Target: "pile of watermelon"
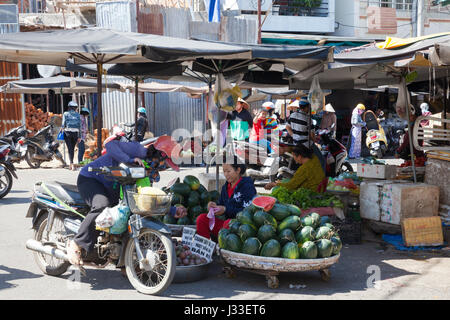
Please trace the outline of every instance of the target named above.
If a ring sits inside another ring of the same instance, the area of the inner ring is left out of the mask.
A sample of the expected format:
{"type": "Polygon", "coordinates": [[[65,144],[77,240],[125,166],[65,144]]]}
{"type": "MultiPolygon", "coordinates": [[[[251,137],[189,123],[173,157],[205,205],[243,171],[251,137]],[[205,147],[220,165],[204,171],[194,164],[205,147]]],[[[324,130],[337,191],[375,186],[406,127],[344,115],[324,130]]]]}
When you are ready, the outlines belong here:
{"type": "Polygon", "coordinates": [[[301,211],[296,205],[276,203],[270,206],[265,205],[261,206],[256,197],[252,204],[237,214],[236,219],[230,220],[229,229],[220,229],[218,236],[218,242],[220,248],[235,252],[257,256],[286,258],[287,259],[306,259],[327,258],[338,254],[342,247],[342,243],[328,216],[321,217],[317,212],[301,217],[301,211]],[[266,212],[263,207],[272,208],[266,212]]]}
{"type": "Polygon", "coordinates": [[[163,191],[173,194],[172,201],[172,205],[175,206],[183,205],[188,211],[188,215],[182,218],[177,219],[168,214],[163,217],[162,222],[166,224],[189,225],[195,225],[197,217],[201,214],[208,212],[207,206],[210,201],[217,202],[220,196],[219,192],[214,190],[210,192],[200,183],[197,177],[190,175],[184,177],[182,183],[180,179],[178,179],[170,186],[163,188],[163,191]]]}

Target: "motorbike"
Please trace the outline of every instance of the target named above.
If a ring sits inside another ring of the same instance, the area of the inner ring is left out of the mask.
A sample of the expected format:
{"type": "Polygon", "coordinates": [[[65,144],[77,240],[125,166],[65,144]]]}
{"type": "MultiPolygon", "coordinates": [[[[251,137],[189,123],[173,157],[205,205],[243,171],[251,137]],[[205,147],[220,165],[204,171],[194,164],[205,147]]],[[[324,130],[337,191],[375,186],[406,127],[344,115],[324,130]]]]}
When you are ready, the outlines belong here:
{"type": "Polygon", "coordinates": [[[25,124],[17,127],[10,130],[7,134],[0,138],[0,144],[5,144],[10,146],[9,158],[12,163],[17,163],[21,161],[26,159],[27,149],[27,141],[28,135],[32,131],[26,129],[25,124]]]}
{"type": "Polygon", "coordinates": [[[65,162],[62,155],[58,149],[61,143],[55,141],[54,132],[54,124],[50,124],[40,129],[33,137],[26,138],[27,150],[25,159],[28,164],[31,168],[39,168],[42,162],[51,161],[55,158],[61,162],[63,166],[67,166],[65,162]]]}
{"type": "Polygon", "coordinates": [[[13,183],[13,176],[16,180],[18,178],[15,172],[16,170],[13,164],[10,160],[8,156],[10,149],[8,145],[4,144],[5,145],[0,145],[0,199],[6,196],[10,191],[12,187],[13,183]]]}
{"type": "Polygon", "coordinates": [[[319,137],[319,141],[321,145],[321,150],[323,155],[326,160],[326,176],[334,178],[345,172],[353,172],[353,168],[351,164],[347,161],[345,161],[348,155],[346,147],[333,137],[333,132],[327,129],[321,129],[323,130],[318,130],[317,135],[319,137]]]}
{"type": "Polygon", "coordinates": [[[374,112],[369,110],[364,113],[363,117],[363,121],[366,122],[367,133],[366,134],[366,145],[371,155],[380,159],[385,155],[388,149],[388,144],[385,133],[383,128],[380,124],[374,112]]]}
{"type": "MultiPolygon", "coordinates": [[[[79,266],[81,274],[85,273],[84,266],[89,265],[99,268],[103,268],[112,263],[118,268],[125,268],[127,277],[134,288],[140,293],[156,295],[162,293],[172,282],[176,267],[176,256],[171,237],[171,231],[166,225],[154,218],[158,215],[163,215],[169,210],[172,196],[171,194],[143,200],[150,200],[151,207],[143,211],[136,190],[136,181],[148,175],[145,168],[122,163],[117,167],[88,168],[89,170],[110,178],[121,186],[123,194],[120,204],[129,208],[125,231],[112,233],[111,229],[102,229],[93,250],[87,254],[83,249],[82,258],[85,265],[79,266]]],[[[84,216],[90,211],[89,207],[82,199],[76,186],[56,182],[52,183],[38,182],[34,188],[34,193],[26,217],[31,218],[34,231],[34,238],[27,241],[26,247],[33,251],[35,262],[46,275],[59,276],[68,270],[69,264],[66,249],[69,242],[77,233],[84,216]]]]}

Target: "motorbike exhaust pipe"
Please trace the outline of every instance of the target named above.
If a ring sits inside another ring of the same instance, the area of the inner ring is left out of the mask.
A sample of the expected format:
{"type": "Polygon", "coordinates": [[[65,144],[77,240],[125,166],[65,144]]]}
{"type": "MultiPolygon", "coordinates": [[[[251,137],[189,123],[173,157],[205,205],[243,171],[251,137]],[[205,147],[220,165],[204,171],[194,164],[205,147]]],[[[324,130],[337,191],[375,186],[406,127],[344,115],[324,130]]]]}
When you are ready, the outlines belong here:
{"type": "Polygon", "coordinates": [[[67,254],[63,251],[59,249],[53,247],[49,245],[44,245],[40,242],[33,239],[29,239],[26,243],[26,248],[30,250],[34,251],[53,256],[59,259],[66,260],[64,261],[69,261],[67,254]]]}

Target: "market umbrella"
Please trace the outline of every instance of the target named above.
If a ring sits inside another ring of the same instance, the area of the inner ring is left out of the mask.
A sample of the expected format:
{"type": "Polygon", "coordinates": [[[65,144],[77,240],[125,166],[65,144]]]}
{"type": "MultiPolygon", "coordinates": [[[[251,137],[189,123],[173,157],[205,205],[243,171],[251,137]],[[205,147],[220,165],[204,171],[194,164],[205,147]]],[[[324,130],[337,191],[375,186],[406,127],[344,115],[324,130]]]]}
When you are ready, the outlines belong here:
{"type": "MultiPolygon", "coordinates": [[[[149,62],[149,56],[153,57],[154,62],[184,61],[198,57],[225,57],[244,59],[250,58],[251,54],[247,48],[222,44],[212,46],[208,43],[190,40],[166,37],[157,35],[123,32],[100,28],[60,30],[54,31],[22,32],[11,34],[0,34],[0,60],[12,62],[35,64],[66,66],[66,60],[72,58],[76,64],[95,64],[97,68],[97,83],[98,89],[97,102],[98,108],[97,127],[102,128],[102,83],[103,65],[110,63],[138,63],[149,62]]],[[[101,153],[101,130],[98,130],[97,141],[99,156],[101,153]]]]}
{"type": "MultiPolygon", "coordinates": [[[[0,87],[0,92],[11,93],[47,94],[51,89],[57,93],[65,94],[76,93],[88,93],[97,92],[97,84],[96,79],[92,79],[76,77],[70,77],[59,75],[59,76],[13,81],[8,82],[0,87]]],[[[121,90],[121,86],[116,83],[101,84],[103,92],[107,89],[121,90]]]]}

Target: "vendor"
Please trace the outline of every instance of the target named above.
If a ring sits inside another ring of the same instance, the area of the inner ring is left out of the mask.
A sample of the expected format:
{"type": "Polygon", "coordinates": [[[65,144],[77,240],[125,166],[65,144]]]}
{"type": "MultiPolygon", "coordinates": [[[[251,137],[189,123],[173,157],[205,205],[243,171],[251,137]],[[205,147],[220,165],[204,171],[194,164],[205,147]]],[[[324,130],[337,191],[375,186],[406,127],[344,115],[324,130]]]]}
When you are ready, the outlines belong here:
{"type": "Polygon", "coordinates": [[[235,218],[237,213],[241,211],[246,207],[250,205],[252,200],[257,193],[255,187],[251,178],[243,176],[246,170],[246,165],[240,163],[235,155],[232,163],[227,163],[224,160],[223,171],[226,181],[222,188],[220,197],[218,202],[208,202],[208,210],[216,210],[214,227],[210,231],[208,214],[202,214],[198,216],[196,226],[197,224],[197,234],[209,239],[211,234],[217,236],[220,229],[227,228],[231,219],[235,218]],[[225,219],[219,219],[218,216],[224,217],[225,219]]]}
{"type": "MultiPolygon", "coordinates": [[[[395,157],[400,158],[406,160],[411,160],[411,154],[410,150],[409,135],[407,131],[404,135],[403,141],[396,151],[395,157]]],[[[420,113],[416,112],[416,110],[411,104],[410,109],[411,107],[410,116],[410,126],[412,131],[410,132],[413,132],[415,123],[419,115],[420,117],[420,113]]],[[[413,150],[415,158],[418,158],[425,157],[425,155],[423,151],[417,150],[413,143],[413,150]]],[[[419,145],[422,146],[423,144],[423,140],[419,140],[419,145]]],[[[417,125],[422,126],[421,122],[417,125]]]]}
{"type": "Polygon", "coordinates": [[[276,186],[281,186],[293,191],[299,188],[306,188],[315,192],[319,192],[319,186],[325,181],[325,174],[319,160],[312,150],[306,147],[302,144],[298,144],[293,150],[293,158],[300,166],[290,181],[282,183],[283,182],[273,182],[266,185],[264,189],[269,190],[276,186]]]}
{"type": "Polygon", "coordinates": [[[242,140],[248,141],[249,137],[249,132],[253,125],[253,120],[251,115],[249,111],[250,105],[246,101],[241,98],[238,98],[235,110],[231,113],[227,113],[227,119],[230,120],[230,124],[231,138],[238,141],[244,141],[242,140]]]}

